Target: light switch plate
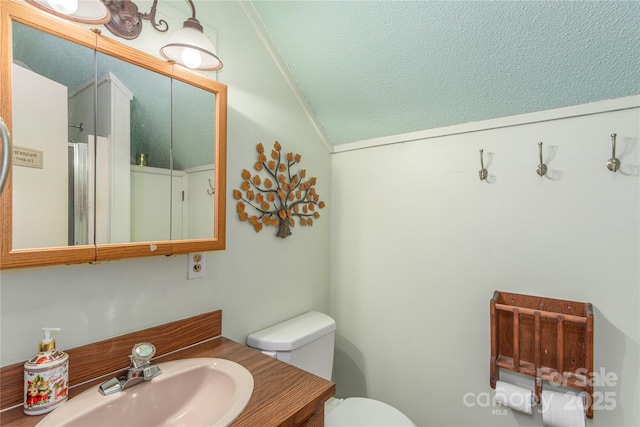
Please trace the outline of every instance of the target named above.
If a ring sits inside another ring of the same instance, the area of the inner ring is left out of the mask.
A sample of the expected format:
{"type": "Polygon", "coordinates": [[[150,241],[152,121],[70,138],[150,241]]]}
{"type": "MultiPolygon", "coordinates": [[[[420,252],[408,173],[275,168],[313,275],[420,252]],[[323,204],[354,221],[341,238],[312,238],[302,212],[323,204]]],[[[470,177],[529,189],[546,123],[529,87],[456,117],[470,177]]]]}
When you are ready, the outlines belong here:
{"type": "Polygon", "coordinates": [[[204,253],[188,253],[188,279],[200,278],[205,276],[205,258],[204,253]]]}

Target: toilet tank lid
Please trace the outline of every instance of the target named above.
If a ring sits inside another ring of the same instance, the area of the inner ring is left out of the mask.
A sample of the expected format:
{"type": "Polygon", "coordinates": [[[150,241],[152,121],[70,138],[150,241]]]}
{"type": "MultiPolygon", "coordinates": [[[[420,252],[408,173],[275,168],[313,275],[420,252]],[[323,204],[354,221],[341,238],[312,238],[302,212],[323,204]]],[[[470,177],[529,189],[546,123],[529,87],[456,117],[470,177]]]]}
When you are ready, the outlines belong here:
{"type": "Polygon", "coordinates": [[[247,344],[251,347],[262,350],[275,351],[290,351],[298,348],[335,331],[336,327],[335,320],[325,314],[312,311],[248,335],[247,344]]]}

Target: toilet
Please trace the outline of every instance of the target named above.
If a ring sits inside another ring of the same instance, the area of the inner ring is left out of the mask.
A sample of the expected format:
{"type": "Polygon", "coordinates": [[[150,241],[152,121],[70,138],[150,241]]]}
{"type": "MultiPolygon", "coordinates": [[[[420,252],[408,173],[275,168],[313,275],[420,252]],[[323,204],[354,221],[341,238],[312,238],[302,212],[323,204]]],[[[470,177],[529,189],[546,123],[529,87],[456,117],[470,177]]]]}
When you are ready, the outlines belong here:
{"type": "MultiPolygon", "coordinates": [[[[309,312],[272,326],[249,335],[247,341],[248,346],[258,350],[268,355],[329,380],[332,373],[336,323],[330,316],[318,312],[309,312]]],[[[414,423],[400,411],[385,403],[367,398],[353,397],[344,399],[331,398],[325,406],[325,427],[415,427],[414,423]]]]}

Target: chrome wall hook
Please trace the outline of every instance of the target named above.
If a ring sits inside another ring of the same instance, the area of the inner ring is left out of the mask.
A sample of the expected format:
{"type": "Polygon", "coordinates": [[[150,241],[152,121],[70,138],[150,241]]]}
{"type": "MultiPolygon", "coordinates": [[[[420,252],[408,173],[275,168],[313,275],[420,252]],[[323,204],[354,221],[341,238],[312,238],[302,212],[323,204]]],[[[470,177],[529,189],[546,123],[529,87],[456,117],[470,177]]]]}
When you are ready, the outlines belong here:
{"type": "Polygon", "coordinates": [[[616,156],[616,140],[617,134],[612,132],[611,136],[612,144],[612,157],[608,160],[607,164],[607,168],[611,171],[615,173],[620,167],[620,161],[616,156]]]}
{"type": "Polygon", "coordinates": [[[481,169],[479,172],[479,177],[481,181],[484,180],[486,180],[488,176],[488,172],[486,168],[485,170],[483,159],[483,149],[481,149],[479,150],[480,154],[480,157],[481,169]]]}
{"type": "Polygon", "coordinates": [[[539,149],[539,158],[540,162],[537,167],[536,170],[537,174],[542,177],[543,176],[547,173],[547,167],[543,162],[542,149],[543,143],[539,141],[538,145],[539,149]]]}

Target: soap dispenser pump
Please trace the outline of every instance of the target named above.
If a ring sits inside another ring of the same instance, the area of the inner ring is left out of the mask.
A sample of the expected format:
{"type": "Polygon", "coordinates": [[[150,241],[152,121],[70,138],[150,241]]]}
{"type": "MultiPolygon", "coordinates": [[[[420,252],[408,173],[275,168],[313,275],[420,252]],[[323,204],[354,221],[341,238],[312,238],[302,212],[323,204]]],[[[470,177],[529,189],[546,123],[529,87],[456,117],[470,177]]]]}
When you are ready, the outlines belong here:
{"type": "Polygon", "coordinates": [[[69,358],[67,354],[55,348],[55,340],[51,338],[51,332],[60,330],[60,328],[42,328],[44,337],[39,344],[39,352],[24,364],[24,413],[28,415],[40,415],[51,411],[67,400],[68,376],[68,362],[69,358]]]}

